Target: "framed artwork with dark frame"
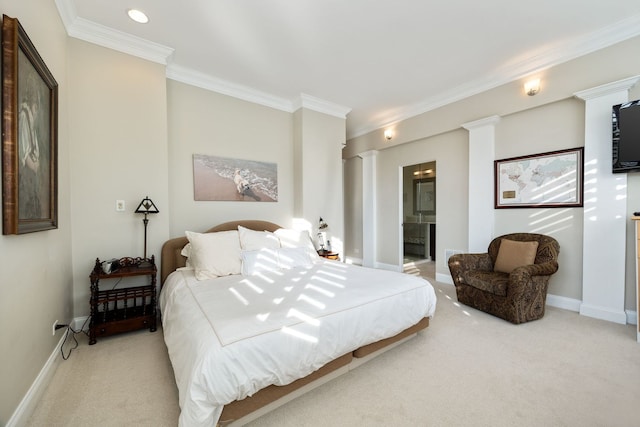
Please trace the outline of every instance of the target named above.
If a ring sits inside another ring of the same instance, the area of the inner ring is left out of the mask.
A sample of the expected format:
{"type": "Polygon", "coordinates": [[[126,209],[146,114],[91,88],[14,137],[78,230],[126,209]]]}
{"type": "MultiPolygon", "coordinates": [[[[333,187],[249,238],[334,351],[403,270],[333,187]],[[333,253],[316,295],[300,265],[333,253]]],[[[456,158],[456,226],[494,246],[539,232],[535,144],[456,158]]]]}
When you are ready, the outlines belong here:
{"type": "Polygon", "coordinates": [[[17,19],[3,15],[2,30],[2,190],[3,234],[21,234],[57,228],[57,130],[58,108],[58,84],[17,19]]]}
{"type": "Polygon", "coordinates": [[[495,195],[494,193],[495,208],[544,208],[567,207],[583,207],[584,147],[575,148],[498,160],[494,161],[495,195]]]}

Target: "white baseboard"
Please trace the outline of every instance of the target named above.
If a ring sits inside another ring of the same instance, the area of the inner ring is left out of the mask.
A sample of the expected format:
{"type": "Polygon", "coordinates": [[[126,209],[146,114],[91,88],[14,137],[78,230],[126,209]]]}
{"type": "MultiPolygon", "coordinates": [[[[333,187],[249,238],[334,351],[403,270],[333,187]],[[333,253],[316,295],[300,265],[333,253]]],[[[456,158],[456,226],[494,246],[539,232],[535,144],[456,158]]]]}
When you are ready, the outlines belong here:
{"type": "Polygon", "coordinates": [[[580,314],[586,316],[609,321],[621,324],[627,324],[627,314],[623,310],[619,311],[614,311],[606,307],[602,307],[590,305],[582,303],[579,310],[580,314]]]}
{"type": "Polygon", "coordinates": [[[49,384],[59,364],[63,360],[60,356],[60,348],[67,333],[63,333],[58,343],[55,347],[52,353],[18,406],[7,423],[5,427],[17,427],[26,425],[28,420],[49,384]]]}
{"type": "Polygon", "coordinates": [[[379,268],[381,269],[399,272],[403,272],[403,266],[401,265],[389,264],[377,262],[375,264],[375,268],[379,268]]]}
{"type": "Polygon", "coordinates": [[[435,276],[436,281],[439,282],[448,284],[453,285],[453,280],[450,274],[436,273],[435,276]]]}
{"type": "Polygon", "coordinates": [[[627,319],[627,323],[630,324],[636,325],[638,324],[637,313],[636,311],[628,310],[625,311],[627,319]]]}
{"type": "Polygon", "coordinates": [[[344,262],[347,264],[362,265],[363,261],[361,258],[347,257],[349,256],[346,256],[344,262]]]}
{"type": "MultiPolygon", "coordinates": [[[[28,420],[49,384],[59,364],[62,360],[60,350],[67,332],[64,332],[47,361],[22,400],[7,423],[6,427],[18,427],[26,425],[28,420]]],[[[77,331],[84,325],[87,330],[89,322],[85,323],[89,316],[85,316],[72,319],[70,326],[77,331]]]]}
{"type": "Polygon", "coordinates": [[[579,300],[550,294],[548,294],[546,300],[546,304],[553,307],[559,308],[576,312],[580,312],[580,305],[583,303],[579,300]]]}
{"type": "MultiPolygon", "coordinates": [[[[547,294],[546,304],[550,306],[576,312],[584,315],[618,323],[623,323],[637,325],[638,320],[636,311],[629,310],[625,310],[624,317],[619,313],[612,313],[608,311],[603,311],[596,308],[585,307],[580,300],[549,294],[547,294]]],[[[436,281],[439,282],[453,285],[453,281],[450,274],[436,273],[436,281]]]]}
{"type": "MultiPolygon", "coordinates": [[[[607,310],[601,310],[596,307],[588,307],[583,305],[581,300],[574,299],[550,294],[547,294],[546,304],[550,306],[576,312],[588,316],[618,323],[622,323],[638,325],[637,311],[625,310],[624,313],[613,313],[607,310]]],[[[436,272],[435,279],[438,282],[452,285],[454,284],[450,274],[436,272]]],[[[395,271],[402,271],[402,268],[395,265],[380,263],[376,263],[376,268],[378,268],[395,271]]],[[[345,262],[350,263],[361,265],[362,260],[353,258],[345,262]]]]}
{"type": "Polygon", "coordinates": [[[73,321],[72,328],[77,331],[81,331],[80,330],[84,325],[84,330],[88,330],[89,326],[89,322],[86,320],[90,317],[88,316],[84,316],[82,317],[78,317],[73,319],[73,321]]]}
{"type": "Polygon", "coordinates": [[[622,324],[628,324],[637,325],[637,311],[625,310],[624,313],[624,322],[621,313],[613,313],[610,311],[605,311],[586,306],[582,304],[582,301],[575,299],[548,294],[546,301],[547,305],[580,313],[582,315],[622,324]]]}

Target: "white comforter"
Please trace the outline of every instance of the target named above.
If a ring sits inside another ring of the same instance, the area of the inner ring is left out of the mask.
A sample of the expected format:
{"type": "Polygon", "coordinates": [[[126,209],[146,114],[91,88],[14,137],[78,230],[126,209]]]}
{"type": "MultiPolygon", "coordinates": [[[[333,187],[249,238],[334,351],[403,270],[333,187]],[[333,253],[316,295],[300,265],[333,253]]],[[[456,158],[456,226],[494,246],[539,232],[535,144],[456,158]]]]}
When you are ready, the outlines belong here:
{"type": "Polygon", "coordinates": [[[436,299],[432,285],[422,278],[394,272],[359,267],[322,259],[310,268],[297,268],[255,276],[234,275],[198,282],[190,270],[176,271],[169,276],[160,295],[160,304],[164,335],[178,386],[181,411],[180,426],[215,426],[225,404],[244,398],[271,384],[284,385],[313,372],[332,360],[364,345],[395,335],[425,317],[431,317],[435,311],[436,299]]]}

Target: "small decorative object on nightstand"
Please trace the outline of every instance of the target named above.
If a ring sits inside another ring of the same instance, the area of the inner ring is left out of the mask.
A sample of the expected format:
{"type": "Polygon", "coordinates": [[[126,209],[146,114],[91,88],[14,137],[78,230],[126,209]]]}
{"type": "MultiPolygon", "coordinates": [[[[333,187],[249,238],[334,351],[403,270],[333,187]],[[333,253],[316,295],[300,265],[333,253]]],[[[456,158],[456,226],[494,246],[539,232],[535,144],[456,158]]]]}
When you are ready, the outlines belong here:
{"type": "Polygon", "coordinates": [[[153,254],[150,258],[134,258],[128,257],[101,262],[98,258],[90,275],[91,285],[90,310],[89,345],[95,344],[98,336],[106,336],[118,333],[147,328],[152,332],[156,331],[157,326],[156,305],[156,266],[153,254]],[[149,284],[140,286],[117,288],[120,280],[136,276],[149,276],[149,284]],[[108,279],[119,279],[115,284],[104,290],[99,290],[99,281],[108,279]]]}
{"type": "Polygon", "coordinates": [[[318,253],[321,257],[333,260],[339,260],[339,253],[333,252],[329,250],[318,250],[318,253]]]}
{"type": "Polygon", "coordinates": [[[145,215],[143,220],[144,226],[144,256],[143,260],[147,258],[147,226],[149,221],[147,217],[148,214],[155,214],[159,213],[159,211],[151,199],[147,195],[140,203],[134,213],[141,213],[145,215]]]}

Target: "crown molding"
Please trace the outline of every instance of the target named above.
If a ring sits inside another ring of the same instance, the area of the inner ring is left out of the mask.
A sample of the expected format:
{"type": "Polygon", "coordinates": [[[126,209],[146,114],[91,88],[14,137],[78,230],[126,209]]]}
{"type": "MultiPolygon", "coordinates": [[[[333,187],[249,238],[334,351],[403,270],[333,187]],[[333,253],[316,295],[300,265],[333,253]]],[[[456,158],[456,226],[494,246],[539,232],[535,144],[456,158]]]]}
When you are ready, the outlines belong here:
{"type": "Polygon", "coordinates": [[[347,107],[324,100],[302,93],[297,101],[293,103],[294,112],[301,108],[305,108],[322,113],[344,119],[346,119],[347,114],[351,111],[351,107],[347,107]]]}
{"type": "Polygon", "coordinates": [[[170,64],[167,68],[166,72],[167,78],[239,99],[288,112],[293,112],[293,102],[289,100],[259,91],[255,89],[211,76],[211,75],[193,70],[185,67],[174,64],[170,64]]]}
{"type": "MultiPolygon", "coordinates": [[[[304,94],[294,101],[272,95],[252,88],[227,81],[170,63],[174,49],[78,17],[72,0],[55,0],[60,16],[69,36],[168,66],[167,71],[168,78],[283,111],[293,112],[301,108],[305,108],[345,119],[352,109],[304,94]]],[[[347,139],[351,139],[480,93],[540,71],[640,35],[640,15],[634,15],[609,26],[570,41],[533,54],[523,60],[503,67],[491,78],[471,81],[423,101],[403,108],[397,113],[382,120],[370,123],[348,133],[347,139]]]]}
{"type": "Polygon", "coordinates": [[[56,5],[67,33],[71,37],[75,38],[105,47],[160,64],[167,65],[174,51],[172,48],[125,33],[82,18],[78,17],[74,6],[72,0],[55,0],[56,5]]]}
{"type": "Polygon", "coordinates": [[[164,65],[168,64],[175,49],[121,32],[81,18],[76,18],[72,26],[67,29],[69,36],[118,51],[147,60],[164,65]]]}
{"type": "Polygon", "coordinates": [[[287,112],[292,113],[301,108],[306,108],[318,112],[345,119],[351,108],[343,106],[305,94],[300,94],[299,98],[293,101],[266,93],[250,87],[241,85],[181,66],[175,64],[171,64],[167,66],[166,74],[167,78],[187,84],[250,102],[287,112]]]}
{"type": "Polygon", "coordinates": [[[71,26],[74,20],[77,16],[77,12],[75,8],[74,3],[70,0],[54,0],[59,14],[66,29],[71,26]]]}
{"type": "Polygon", "coordinates": [[[345,119],[351,108],[343,106],[305,94],[300,94],[299,98],[292,101],[285,98],[275,96],[250,87],[241,85],[175,64],[168,64],[166,72],[167,78],[246,101],[291,113],[296,111],[301,108],[306,108],[318,112],[345,119]]]}
{"type": "Polygon", "coordinates": [[[640,35],[640,15],[634,15],[616,23],[563,44],[555,46],[530,56],[526,59],[499,69],[495,78],[472,81],[447,91],[437,96],[405,108],[393,116],[387,116],[384,120],[366,125],[356,129],[348,135],[346,139],[351,139],[438,108],[522,78],[530,74],[541,71],[640,35]]]}
{"type": "Polygon", "coordinates": [[[77,16],[76,10],[72,0],[55,0],[57,8],[68,35],[72,37],[115,50],[167,66],[166,76],[171,79],[257,104],[292,113],[302,105],[307,108],[324,113],[345,117],[350,110],[327,101],[305,95],[300,95],[304,102],[296,102],[269,94],[252,88],[214,77],[170,62],[174,49],[104,26],[77,16]]]}

